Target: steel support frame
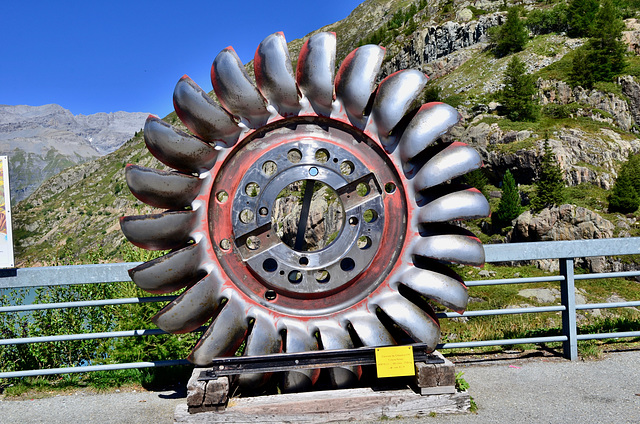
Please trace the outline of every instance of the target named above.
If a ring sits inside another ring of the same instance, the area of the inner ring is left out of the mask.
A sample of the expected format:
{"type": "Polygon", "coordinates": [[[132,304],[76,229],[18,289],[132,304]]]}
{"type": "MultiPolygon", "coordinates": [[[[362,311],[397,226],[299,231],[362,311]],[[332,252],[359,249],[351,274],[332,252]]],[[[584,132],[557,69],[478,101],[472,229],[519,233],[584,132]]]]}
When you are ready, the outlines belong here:
{"type": "MultiPolygon", "coordinates": [[[[354,366],[376,365],[376,347],[363,347],[353,349],[338,349],[264,355],[214,358],[210,366],[210,370],[203,371],[200,375],[199,380],[211,380],[219,377],[249,373],[268,373],[294,370],[354,366]]],[[[428,352],[429,348],[426,344],[418,343],[412,345],[414,362],[422,362],[430,364],[444,364],[444,359],[428,352]]]]}

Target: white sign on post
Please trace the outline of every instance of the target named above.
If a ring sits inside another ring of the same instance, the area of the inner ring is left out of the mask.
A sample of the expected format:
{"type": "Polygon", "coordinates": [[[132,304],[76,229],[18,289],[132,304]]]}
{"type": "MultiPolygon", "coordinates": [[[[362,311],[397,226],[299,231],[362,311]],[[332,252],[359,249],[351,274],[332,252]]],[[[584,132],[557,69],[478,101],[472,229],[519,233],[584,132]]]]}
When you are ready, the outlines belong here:
{"type": "Polygon", "coordinates": [[[10,200],[9,181],[8,156],[0,156],[0,268],[14,268],[14,259],[13,244],[11,224],[11,213],[10,200]]]}

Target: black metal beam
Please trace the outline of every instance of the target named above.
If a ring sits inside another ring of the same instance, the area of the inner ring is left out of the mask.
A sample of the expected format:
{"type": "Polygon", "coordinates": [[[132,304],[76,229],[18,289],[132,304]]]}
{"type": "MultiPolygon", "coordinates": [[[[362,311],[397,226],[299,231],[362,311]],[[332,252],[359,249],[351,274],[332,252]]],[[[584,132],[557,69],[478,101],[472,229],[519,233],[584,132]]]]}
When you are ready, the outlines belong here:
{"type": "MultiPolygon", "coordinates": [[[[298,369],[309,369],[328,368],[345,366],[376,365],[375,354],[375,347],[363,347],[352,349],[328,350],[311,351],[296,353],[286,353],[267,355],[215,358],[210,366],[213,369],[204,371],[200,374],[199,381],[217,379],[218,377],[248,373],[258,373],[288,371],[298,369]]],[[[424,362],[432,364],[444,363],[444,359],[426,352],[428,348],[426,344],[413,344],[414,362],[424,362]]]]}

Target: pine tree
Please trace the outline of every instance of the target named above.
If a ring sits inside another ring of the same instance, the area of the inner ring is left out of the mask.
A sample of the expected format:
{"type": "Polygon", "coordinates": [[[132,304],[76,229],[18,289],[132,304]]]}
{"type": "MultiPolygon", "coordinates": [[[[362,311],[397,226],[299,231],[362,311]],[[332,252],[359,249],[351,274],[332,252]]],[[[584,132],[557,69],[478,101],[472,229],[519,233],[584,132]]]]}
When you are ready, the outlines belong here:
{"type": "Polygon", "coordinates": [[[494,224],[496,224],[501,228],[510,224],[512,220],[518,217],[522,211],[520,196],[516,186],[515,179],[509,170],[507,170],[503,178],[501,191],[502,195],[496,212],[494,224]]]}
{"type": "Polygon", "coordinates": [[[532,208],[537,211],[549,206],[562,204],[564,197],[564,183],[562,177],[562,172],[549,145],[547,137],[544,142],[544,151],[542,157],[538,180],[535,184],[535,192],[531,202],[532,208]]]}
{"type": "Polygon", "coordinates": [[[535,82],[532,75],[526,73],[525,63],[516,56],[514,56],[509,63],[505,72],[503,82],[505,86],[501,93],[500,97],[507,117],[513,121],[533,121],[537,120],[539,113],[539,107],[533,96],[536,92],[535,82]]]}
{"type": "Polygon", "coordinates": [[[495,34],[496,40],[496,46],[495,50],[497,55],[500,57],[520,51],[524,48],[528,40],[528,33],[524,24],[520,17],[520,13],[518,7],[512,7],[508,10],[506,21],[498,30],[495,34]]]}
{"type": "Polygon", "coordinates": [[[584,46],[577,50],[572,63],[572,68],[570,72],[570,84],[579,85],[585,88],[592,88],[595,82],[602,81],[610,81],[616,76],[623,72],[626,65],[625,55],[626,49],[625,45],[621,40],[624,23],[620,17],[617,8],[612,0],[603,0],[602,5],[595,15],[590,33],[592,36],[584,46]]]}
{"type": "Polygon", "coordinates": [[[614,184],[611,195],[609,197],[609,212],[616,212],[628,213],[635,212],[640,205],[640,201],[637,193],[627,172],[621,172],[614,184]]]}
{"type": "Polygon", "coordinates": [[[625,58],[626,46],[621,40],[625,25],[619,15],[618,10],[612,0],[603,0],[602,4],[595,17],[594,23],[593,36],[588,42],[588,48],[591,50],[590,59],[594,65],[594,77],[596,81],[610,81],[624,70],[625,66],[625,58]]]}
{"type": "Polygon", "coordinates": [[[612,192],[609,197],[609,211],[627,213],[636,211],[640,205],[640,155],[634,156],[630,154],[628,160],[622,166],[613,187],[612,192]]]}
{"type": "Polygon", "coordinates": [[[568,35],[572,37],[583,37],[590,36],[594,25],[594,20],[599,7],[599,0],[571,0],[568,4],[567,13],[568,35]]]}
{"type": "Polygon", "coordinates": [[[463,179],[464,183],[476,188],[486,197],[488,197],[487,186],[488,180],[484,173],[482,169],[476,169],[471,172],[464,175],[463,179]]]}

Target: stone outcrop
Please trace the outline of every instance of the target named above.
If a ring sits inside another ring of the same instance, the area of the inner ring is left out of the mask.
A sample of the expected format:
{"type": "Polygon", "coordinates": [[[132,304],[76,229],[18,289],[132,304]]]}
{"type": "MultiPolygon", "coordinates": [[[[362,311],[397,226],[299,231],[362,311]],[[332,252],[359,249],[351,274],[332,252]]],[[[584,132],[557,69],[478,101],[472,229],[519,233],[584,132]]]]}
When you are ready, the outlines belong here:
{"type": "MultiPolygon", "coordinates": [[[[540,213],[535,215],[528,210],[515,219],[513,228],[506,237],[511,242],[549,241],[568,240],[601,239],[616,237],[629,237],[629,232],[625,230],[637,224],[636,218],[628,218],[620,216],[615,224],[588,209],[572,205],[561,205],[563,206],[543,209],[540,213]],[[614,231],[618,231],[617,236],[614,231]]],[[[575,265],[586,269],[593,273],[616,272],[628,271],[637,269],[637,264],[612,257],[589,257],[585,258],[576,258],[575,265]]],[[[558,260],[542,260],[533,262],[540,268],[550,271],[557,272],[559,265],[558,260]]]]}
{"type": "Polygon", "coordinates": [[[630,131],[635,122],[631,111],[629,105],[625,99],[619,97],[612,93],[606,93],[596,90],[587,90],[579,86],[573,88],[564,81],[550,80],[543,80],[539,79],[537,83],[538,87],[538,97],[541,105],[555,104],[564,105],[575,103],[582,104],[590,108],[580,108],[576,109],[575,114],[578,116],[588,116],[595,120],[612,124],[617,126],[623,130],[630,131]],[[594,108],[606,112],[603,114],[589,109],[594,108]]]}
{"type": "Polygon", "coordinates": [[[534,216],[530,210],[522,214],[515,220],[513,228],[507,237],[512,242],[520,242],[566,240],[599,239],[612,237],[615,226],[610,222],[596,213],[585,208],[567,204],[559,207],[546,208],[534,216]]]}
{"type": "Polygon", "coordinates": [[[640,124],[640,84],[638,84],[632,76],[628,75],[626,76],[622,76],[618,78],[618,84],[620,84],[623,94],[628,98],[628,102],[629,110],[633,119],[633,120],[636,125],[640,124]]]}

